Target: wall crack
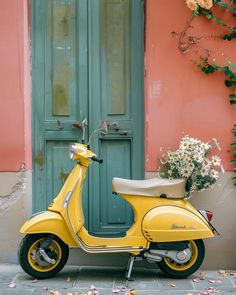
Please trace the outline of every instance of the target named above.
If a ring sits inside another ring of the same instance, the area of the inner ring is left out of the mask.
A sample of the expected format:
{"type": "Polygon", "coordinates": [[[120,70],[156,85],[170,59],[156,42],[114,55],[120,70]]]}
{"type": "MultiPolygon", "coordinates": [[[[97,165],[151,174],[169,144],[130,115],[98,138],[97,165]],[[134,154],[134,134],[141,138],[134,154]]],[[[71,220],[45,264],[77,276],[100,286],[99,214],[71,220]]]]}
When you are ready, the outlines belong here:
{"type": "Polygon", "coordinates": [[[2,214],[10,207],[21,197],[25,195],[26,185],[26,171],[23,164],[21,169],[18,173],[17,181],[16,182],[12,187],[9,194],[5,195],[1,195],[0,193],[0,214],[2,214]]]}

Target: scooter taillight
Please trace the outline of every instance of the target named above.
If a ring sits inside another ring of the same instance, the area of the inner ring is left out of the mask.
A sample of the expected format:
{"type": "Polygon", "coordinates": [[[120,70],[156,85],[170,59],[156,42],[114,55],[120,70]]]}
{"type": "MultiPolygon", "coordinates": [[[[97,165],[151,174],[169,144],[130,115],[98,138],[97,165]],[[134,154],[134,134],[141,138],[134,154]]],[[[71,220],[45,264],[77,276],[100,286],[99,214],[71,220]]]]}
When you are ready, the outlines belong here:
{"type": "Polygon", "coordinates": [[[199,210],[199,211],[204,218],[209,222],[212,220],[213,214],[211,211],[205,210],[199,210]]]}

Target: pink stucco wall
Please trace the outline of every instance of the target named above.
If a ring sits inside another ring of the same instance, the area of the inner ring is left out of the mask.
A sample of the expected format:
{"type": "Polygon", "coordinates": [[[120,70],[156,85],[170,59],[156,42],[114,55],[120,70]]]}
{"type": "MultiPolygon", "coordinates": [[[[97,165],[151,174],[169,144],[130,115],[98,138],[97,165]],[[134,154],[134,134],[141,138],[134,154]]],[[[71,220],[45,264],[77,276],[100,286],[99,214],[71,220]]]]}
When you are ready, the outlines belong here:
{"type": "Polygon", "coordinates": [[[27,168],[31,168],[31,151],[30,108],[29,56],[28,21],[28,11],[27,0],[9,0],[7,1],[1,1],[0,18],[0,91],[1,96],[0,117],[0,136],[1,140],[0,153],[0,171],[15,171],[19,170],[23,163],[27,168]]]}
{"type": "MultiPolygon", "coordinates": [[[[236,123],[236,106],[230,106],[228,96],[230,92],[224,85],[224,78],[222,74],[206,75],[197,68],[190,60],[197,58],[193,52],[184,55],[177,49],[177,40],[171,36],[171,32],[181,32],[190,14],[190,10],[185,6],[185,0],[166,1],[164,0],[147,0],[146,31],[146,58],[145,101],[146,106],[145,110],[146,114],[146,171],[156,171],[161,147],[175,149],[183,133],[204,140],[208,140],[213,137],[219,141],[222,148],[221,154],[226,170],[232,170],[230,160],[232,156],[228,151],[229,145],[232,140],[231,128],[233,123],[236,123]]],[[[196,49],[204,52],[204,48],[211,49],[219,62],[222,62],[221,52],[223,52],[228,56],[236,63],[235,41],[228,42],[217,40],[203,40],[196,49]]],[[[218,26],[202,18],[193,22],[194,27],[191,31],[191,35],[198,36],[210,34],[218,34],[221,30],[218,26]]],[[[217,10],[216,12],[219,16],[222,12],[217,10]]]]}

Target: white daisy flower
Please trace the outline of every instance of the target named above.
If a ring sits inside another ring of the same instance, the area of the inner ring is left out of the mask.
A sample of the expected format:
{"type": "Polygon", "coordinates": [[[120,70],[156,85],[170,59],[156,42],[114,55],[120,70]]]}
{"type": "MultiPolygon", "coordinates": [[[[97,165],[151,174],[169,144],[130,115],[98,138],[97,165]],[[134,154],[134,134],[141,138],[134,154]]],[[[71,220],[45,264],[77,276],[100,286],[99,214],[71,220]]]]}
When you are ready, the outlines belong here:
{"type": "Polygon", "coordinates": [[[212,146],[208,143],[201,143],[201,147],[206,151],[208,151],[211,147],[212,146]]]}
{"type": "Polygon", "coordinates": [[[201,170],[200,169],[201,176],[204,176],[208,175],[208,171],[207,167],[203,166],[201,170]]]}
{"type": "Polygon", "coordinates": [[[195,144],[199,143],[199,140],[195,138],[189,138],[190,145],[191,144],[195,144]]]}
{"type": "Polygon", "coordinates": [[[185,150],[189,148],[189,143],[187,141],[183,141],[183,143],[182,141],[179,147],[181,149],[185,150]]]}
{"type": "Polygon", "coordinates": [[[201,163],[203,159],[201,155],[197,154],[195,154],[193,158],[194,158],[195,161],[201,163]]]}
{"type": "Polygon", "coordinates": [[[212,163],[206,158],[204,158],[203,161],[203,165],[208,167],[211,166],[212,163]]]}
{"type": "Polygon", "coordinates": [[[185,156],[183,160],[185,163],[190,161],[190,156],[188,155],[186,156],[185,156]]]}
{"type": "Polygon", "coordinates": [[[218,179],[219,175],[219,174],[216,170],[212,169],[211,168],[210,174],[213,178],[218,179]]]}
{"type": "Polygon", "coordinates": [[[194,163],[190,162],[188,164],[188,169],[191,171],[193,171],[195,167],[194,163]]]}
{"type": "Polygon", "coordinates": [[[182,172],[180,172],[183,177],[189,177],[191,175],[191,171],[187,168],[184,168],[180,171],[182,172]]]}
{"type": "Polygon", "coordinates": [[[195,153],[201,155],[202,155],[206,152],[205,151],[202,147],[197,147],[199,148],[195,149],[195,153]]]}
{"type": "Polygon", "coordinates": [[[212,164],[215,166],[220,166],[221,164],[221,158],[217,156],[212,156],[212,164]]]}

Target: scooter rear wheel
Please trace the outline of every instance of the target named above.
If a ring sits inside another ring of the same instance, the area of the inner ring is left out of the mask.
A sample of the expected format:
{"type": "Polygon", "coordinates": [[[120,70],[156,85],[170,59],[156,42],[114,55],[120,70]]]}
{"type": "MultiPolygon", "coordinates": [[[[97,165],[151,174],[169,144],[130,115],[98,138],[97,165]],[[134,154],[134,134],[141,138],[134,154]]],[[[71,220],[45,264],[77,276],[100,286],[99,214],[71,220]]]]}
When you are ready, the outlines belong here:
{"type": "Polygon", "coordinates": [[[39,252],[40,243],[49,235],[47,234],[30,234],[25,236],[19,246],[18,253],[18,260],[23,270],[31,276],[37,279],[43,279],[48,278],[53,276],[57,273],[63,268],[67,261],[69,254],[69,247],[60,239],[56,236],[53,236],[52,240],[49,246],[45,250],[46,253],[50,258],[55,260],[54,264],[49,263],[43,259],[39,252]]]}
{"type": "Polygon", "coordinates": [[[202,240],[191,240],[193,241],[189,241],[189,247],[191,250],[192,254],[190,259],[188,262],[181,264],[176,262],[169,258],[163,258],[161,262],[157,262],[160,269],[170,277],[180,279],[185,278],[190,275],[197,271],[198,269],[201,265],[204,259],[205,255],[205,248],[204,244],[202,240]]]}

